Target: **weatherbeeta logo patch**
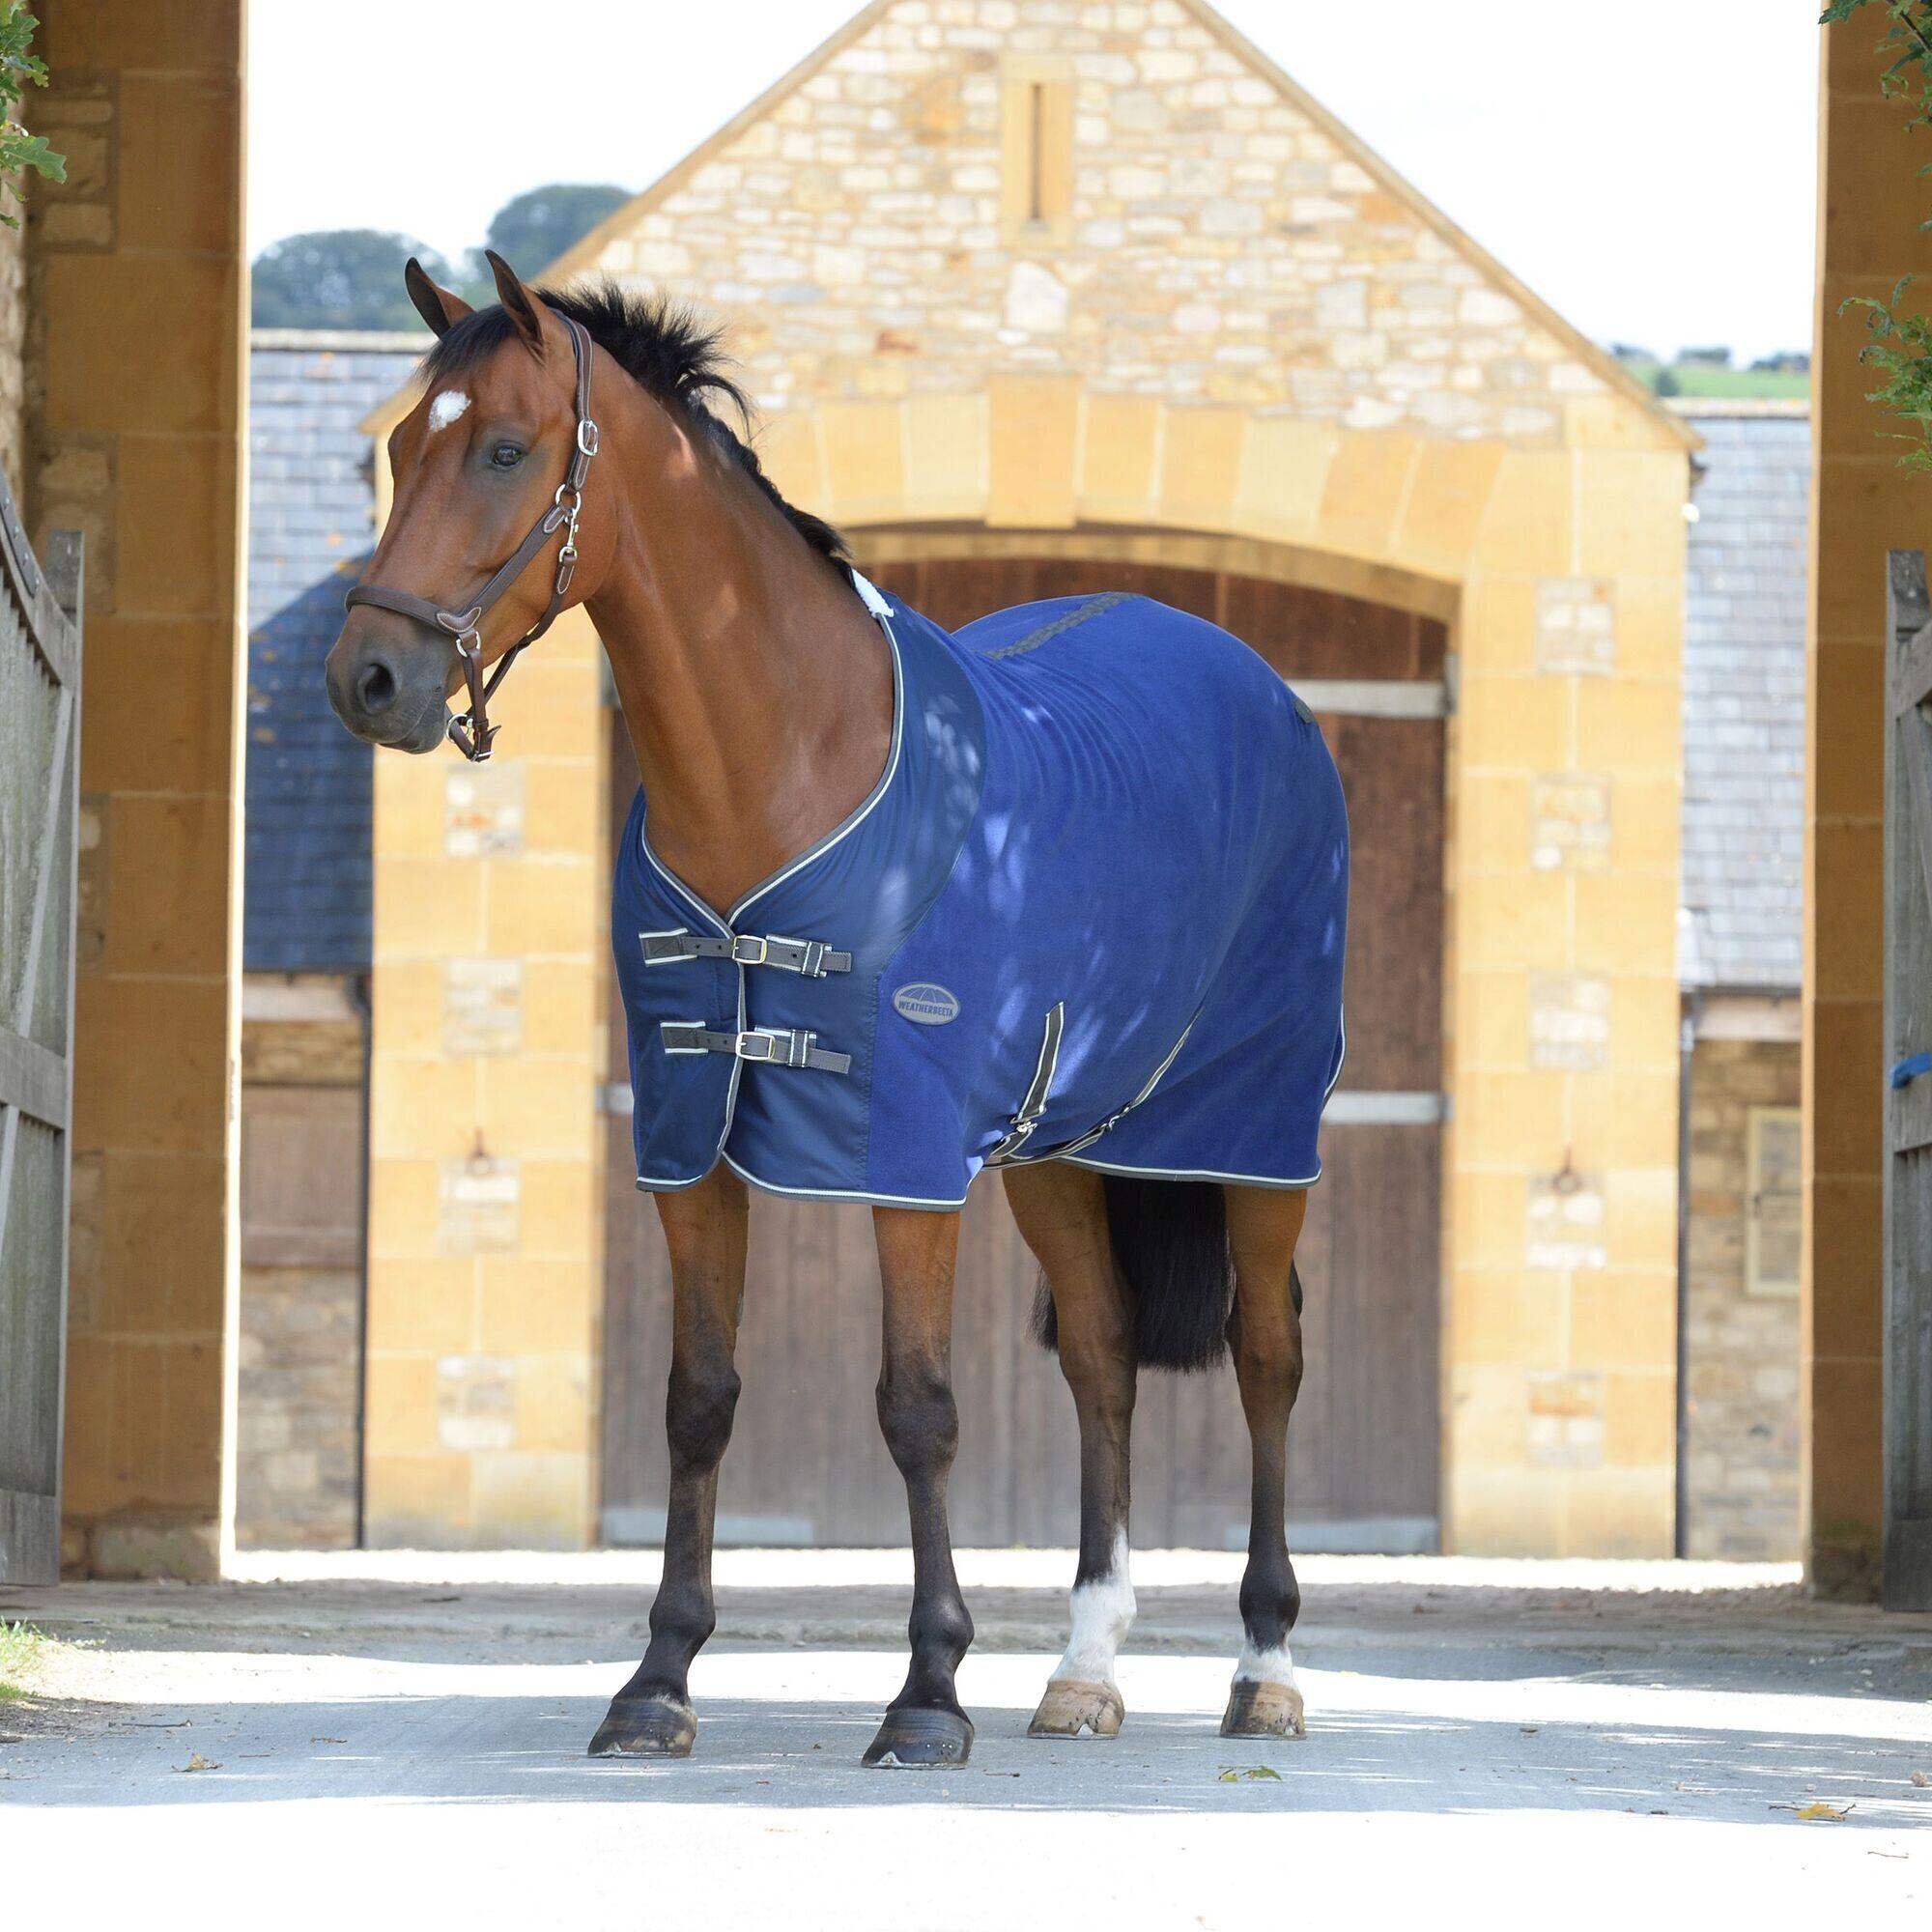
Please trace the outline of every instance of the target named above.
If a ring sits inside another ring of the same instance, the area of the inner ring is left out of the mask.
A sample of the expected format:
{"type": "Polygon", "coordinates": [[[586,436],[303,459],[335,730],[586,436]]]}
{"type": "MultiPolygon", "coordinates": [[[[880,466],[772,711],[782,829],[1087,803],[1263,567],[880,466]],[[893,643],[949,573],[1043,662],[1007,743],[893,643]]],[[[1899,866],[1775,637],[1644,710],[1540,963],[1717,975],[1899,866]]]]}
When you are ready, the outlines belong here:
{"type": "Polygon", "coordinates": [[[959,1002],[947,988],[930,982],[914,982],[898,989],[893,996],[893,1005],[899,1014],[917,1024],[934,1026],[950,1023],[959,1015],[959,1002]]]}

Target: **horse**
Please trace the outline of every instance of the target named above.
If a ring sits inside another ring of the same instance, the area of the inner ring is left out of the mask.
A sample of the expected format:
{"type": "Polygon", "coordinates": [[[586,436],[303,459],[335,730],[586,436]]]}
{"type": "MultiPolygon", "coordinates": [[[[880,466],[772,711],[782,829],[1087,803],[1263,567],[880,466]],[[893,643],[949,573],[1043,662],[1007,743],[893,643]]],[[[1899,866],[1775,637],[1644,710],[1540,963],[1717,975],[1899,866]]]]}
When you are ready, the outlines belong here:
{"type": "Polygon", "coordinates": [[[487,758],[497,731],[488,708],[512,663],[564,609],[582,604],[604,646],[642,781],[613,883],[613,944],[629,1022],[639,1186],[654,1195],[672,1275],[668,1512],[647,1651],[588,1744],[592,1755],[686,1756],[697,1734],[687,1673],[716,1624],[711,1567],[718,1471],[732,1429],[752,1191],[871,1204],[884,1302],[877,1420],[906,1488],[914,1572],[907,1675],[863,1762],[895,1769],[965,1763],[975,1733],[954,1686],[974,1628],[954,1572],[946,1495],[959,1433],[951,1382],[951,1321],[960,1206],[976,1175],[994,1168],[1041,1277],[1036,1332],[1057,1353],[1078,1414],[1081,1525],[1067,1644],[1030,1723],[1033,1736],[1114,1738],[1125,1717],[1114,1662],[1135,1614],[1128,1555],[1130,1433],[1140,1369],[1196,1369],[1232,1354],[1252,1450],[1252,1515],[1239,1607],[1245,1636],[1220,1728],[1245,1739],[1306,1734],[1289,1643],[1300,1603],[1284,1524],[1287,1430],[1302,1376],[1301,1288],[1294,1267],[1322,1106],[1340,1069],[1348,848],[1339,781],[1311,713],[1247,646],[1196,617],[1118,594],[1018,608],[948,635],[858,575],[840,534],[781,495],[751,444],[751,412],[713,327],[670,300],[608,280],[534,290],[492,253],[497,303],[475,308],[409,263],[408,293],[434,334],[417,402],[389,437],[394,504],[325,667],[329,700],[349,730],[381,747],[487,758]]]}

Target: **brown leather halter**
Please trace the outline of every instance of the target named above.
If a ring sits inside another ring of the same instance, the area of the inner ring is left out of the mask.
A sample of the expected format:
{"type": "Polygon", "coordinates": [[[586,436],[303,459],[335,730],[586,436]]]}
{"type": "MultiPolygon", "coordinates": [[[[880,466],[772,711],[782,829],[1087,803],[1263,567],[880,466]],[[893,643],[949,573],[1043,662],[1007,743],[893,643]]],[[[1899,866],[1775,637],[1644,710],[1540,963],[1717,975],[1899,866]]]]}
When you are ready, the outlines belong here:
{"type": "Polygon", "coordinates": [[[573,319],[554,310],[568,332],[575,359],[575,451],[552,505],[482,589],[472,607],[458,614],[416,593],[364,582],[350,588],[344,601],[348,609],[362,604],[383,608],[453,634],[466,675],[470,708],[449,719],[448,734],[465,756],[472,762],[488,761],[497,727],[489,723],[487,706],[518,655],[544,635],[563,609],[578,558],[577,534],[584,482],[591,459],[599,452],[599,430],[589,412],[593,346],[587,332],[573,319]],[[479,626],[486,615],[561,527],[565,532],[551,598],[539,621],[502,655],[486,681],[481,669],[479,626]]]}

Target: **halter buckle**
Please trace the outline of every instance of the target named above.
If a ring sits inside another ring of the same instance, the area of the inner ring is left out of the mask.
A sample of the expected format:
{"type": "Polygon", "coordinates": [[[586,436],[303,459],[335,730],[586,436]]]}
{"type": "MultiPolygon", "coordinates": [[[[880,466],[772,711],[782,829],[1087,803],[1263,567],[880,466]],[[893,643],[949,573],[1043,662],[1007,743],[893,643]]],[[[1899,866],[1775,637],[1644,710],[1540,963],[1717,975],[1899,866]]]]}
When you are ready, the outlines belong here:
{"type": "Polygon", "coordinates": [[[471,714],[467,711],[450,717],[448,727],[448,736],[468,761],[478,764],[489,761],[492,755],[493,742],[499,727],[491,724],[476,734],[471,714]]]}
{"type": "Polygon", "coordinates": [[[585,417],[578,421],[576,435],[576,446],[579,453],[586,458],[593,457],[600,452],[600,432],[598,424],[592,419],[585,417]]]}

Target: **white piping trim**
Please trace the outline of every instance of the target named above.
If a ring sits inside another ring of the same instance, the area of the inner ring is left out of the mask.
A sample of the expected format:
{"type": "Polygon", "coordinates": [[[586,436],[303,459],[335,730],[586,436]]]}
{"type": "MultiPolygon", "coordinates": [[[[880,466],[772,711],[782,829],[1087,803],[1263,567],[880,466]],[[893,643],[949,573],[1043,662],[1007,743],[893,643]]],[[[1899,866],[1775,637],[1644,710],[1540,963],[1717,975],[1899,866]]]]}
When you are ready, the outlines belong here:
{"type": "Polygon", "coordinates": [[[899,765],[903,739],[905,702],[899,648],[888,618],[880,614],[877,619],[890,646],[894,676],[894,726],[887,766],[869,796],[842,824],[765,881],[753,887],[730,908],[727,918],[733,925],[752,904],[845,839],[870,814],[891,786],[899,765]]]}
{"type": "Polygon", "coordinates": [[[894,676],[894,722],[891,747],[885,769],[869,795],[841,824],[775,873],[753,887],[722,916],[707,904],[658,859],[650,845],[648,834],[648,803],[639,838],[645,856],[663,878],[719,928],[719,936],[732,937],[735,922],[751,904],[847,838],[869,815],[889,788],[899,765],[903,737],[905,702],[899,647],[889,621],[882,613],[877,618],[890,645],[894,676]]]}
{"type": "MultiPolygon", "coordinates": [[[[683,1191],[695,1186],[707,1178],[711,1169],[707,1169],[705,1174],[685,1179],[641,1176],[637,1177],[636,1186],[640,1191],[663,1192],[683,1191]]],[[[714,1158],[713,1169],[716,1163],[714,1158]]]]}
{"type": "Polygon", "coordinates": [[[787,1187],[762,1179],[740,1163],[726,1151],[722,1156],[735,1174],[763,1192],[781,1197],[875,1206],[895,1206],[925,1209],[953,1211],[963,1208],[968,1197],[963,1194],[956,1199],[934,1199],[858,1191],[787,1187]]]}
{"type": "Polygon", "coordinates": [[[657,858],[650,845],[646,829],[640,824],[639,842],[644,858],[663,879],[703,918],[717,927],[717,936],[732,937],[726,923],[657,858]]]}
{"type": "Polygon", "coordinates": [[[1310,1186],[1320,1179],[1322,1171],[1320,1165],[1310,1177],[1297,1179],[1258,1176],[1201,1170],[1166,1170],[1137,1167],[1095,1160],[1077,1155],[1042,1156],[1042,1160],[1059,1159],[1065,1163],[1122,1176],[1170,1180],[1197,1180],[1277,1188],[1296,1188],[1310,1186]]]}

